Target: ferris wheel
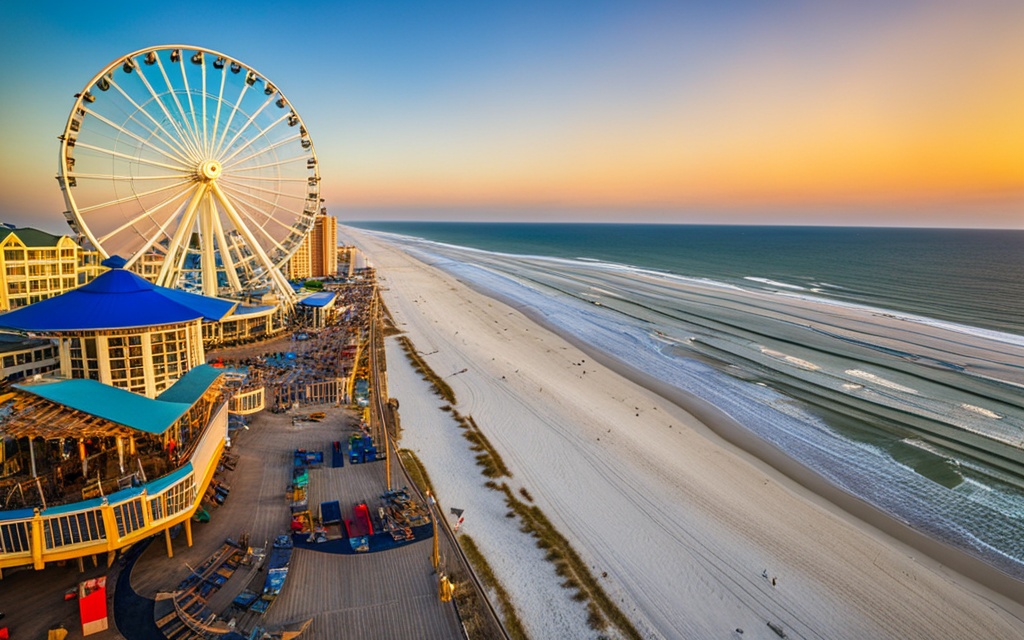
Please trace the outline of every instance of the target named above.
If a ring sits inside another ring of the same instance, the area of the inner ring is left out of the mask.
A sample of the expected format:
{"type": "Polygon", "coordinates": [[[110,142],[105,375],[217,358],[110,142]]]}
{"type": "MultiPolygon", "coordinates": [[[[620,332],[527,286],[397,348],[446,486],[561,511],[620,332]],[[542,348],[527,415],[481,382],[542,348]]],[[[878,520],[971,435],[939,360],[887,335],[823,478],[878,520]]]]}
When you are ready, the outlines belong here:
{"type": "Polygon", "coordinates": [[[312,141],[298,113],[276,85],[252,68],[215,50],[181,45],[169,45],[139,50],[117,59],[94,76],[77,96],[60,141],[59,182],[66,201],[68,223],[105,257],[118,255],[127,260],[126,266],[162,285],[214,295],[242,296],[264,291],[275,291],[289,301],[295,294],[280,270],[313,226],[320,205],[318,164],[312,141]]]}

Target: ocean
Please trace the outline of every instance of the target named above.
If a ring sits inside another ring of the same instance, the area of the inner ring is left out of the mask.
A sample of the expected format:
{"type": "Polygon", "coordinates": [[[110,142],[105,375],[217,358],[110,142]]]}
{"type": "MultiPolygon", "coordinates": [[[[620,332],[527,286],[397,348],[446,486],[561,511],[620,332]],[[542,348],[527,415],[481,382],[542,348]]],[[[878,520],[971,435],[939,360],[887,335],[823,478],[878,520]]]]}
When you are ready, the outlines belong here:
{"type": "Polygon", "coordinates": [[[1024,231],[655,225],[366,222],[351,225],[381,233],[416,256],[544,317],[548,324],[667,383],[713,403],[750,430],[839,487],[867,501],[915,529],[960,548],[1021,580],[1024,574],[1024,231]]]}

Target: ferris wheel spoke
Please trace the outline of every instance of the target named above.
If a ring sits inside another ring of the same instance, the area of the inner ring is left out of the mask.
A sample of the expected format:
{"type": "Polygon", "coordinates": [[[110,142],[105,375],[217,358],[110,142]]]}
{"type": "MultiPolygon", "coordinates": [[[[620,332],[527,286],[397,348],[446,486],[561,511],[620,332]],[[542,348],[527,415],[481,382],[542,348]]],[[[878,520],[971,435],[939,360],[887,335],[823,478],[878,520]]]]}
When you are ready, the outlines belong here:
{"type": "MultiPolygon", "coordinates": [[[[212,217],[213,230],[217,243],[220,248],[220,254],[225,273],[231,288],[235,291],[242,291],[242,285],[238,277],[237,269],[234,263],[231,247],[227,243],[220,216],[215,213],[212,217]]],[[[213,193],[209,195],[213,199],[213,193]]]]}
{"type": "MultiPolygon", "coordinates": [[[[247,167],[237,167],[233,165],[230,168],[232,177],[237,177],[241,178],[246,176],[237,175],[241,171],[255,171],[259,169],[268,169],[271,167],[281,167],[309,159],[304,156],[296,156],[275,162],[270,162],[259,165],[251,165],[247,167]]],[[[308,177],[298,179],[299,182],[307,182],[310,178],[308,177]]]]}
{"type": "Polygon", "coordinates": [[[87,174],[75,173],[74,177],[79,180],[92,180],[115,181],[145,181],[162,180],[162,181],[179,179],[179,176],[165,175],[143,176],[120,175],[104,174],[87,174]]]}
{"type": "MultiPolygon", "coordinates": [[[[221,69],[221,78],[219,92],[217,97],[217,101],[214,121],[212,130],[210,136],[209,150],[212,155],[216,140],[219,126],[221,109],[224,101],[224,90],[226,83],[228,68],[228,64],[222,64],[221,69]]],[[[216,63],[214,66],[216,70],[216,63]]]]}
{"type": "Polygon", "coordinates": [[[181,73],[183,85],[189,106],[189,112],[193,126],[193,131],[197,145],[204,156],[206,152],[203,142],[200,138],[199,126],[196,117],[196,111],[193,100],[192,93],[190,88],[186,71],[185,62],[186,56],[182,55],[179,59],[179,65],[181,73]]]}
{"type": "MultiPolygon", "coordinates": [[[[273,176],[271,179],[266,176],[255,175],[251,176],[241,175],[237,172],[281,165],[291,161],[283,161],[278,163],[272,163],[265,165],[239,168],[234,170],[228,179],[234,184],[238,181],[253,182],[265,182],[269,180],[280,183],[286,182],[297,183],[309,183],[309,177],[297,177],[293,178],[273,176]]],[[[225,180],[223,176],[219,179],[225,180]]]]}
{"type": "MultiPolygon", "coordinates": [[[[224,148],[229,150],[233,146],[238,139],[252,124],[255,120],[262,112],[273,100],[273,94],[267,98],[255,112],[249,116],[246,122],[235,133],[231,139],[224,148]]],[[[219,149],[218,154],[221,152],[219,149]]],[[[233,155],[228,157],[233,157],[233,155]]]]}
{"type": "MultiPolygon", "coordinates": [[[[276,224],[290,232],[296,231],[295,225],[289,225],[272,215],[274,213],[279,210],[283,212],[288,210],[278,202],[275,202],[251,193],[231,188],[225,184],[225,191],[234,193],[236,198],[243,202],[254,210],[261,212],[265,210],[252,200],[264,203],[270,207],[268,218],[276,224]]],[[[301,196],[296,196],[289,194],[279,194],[296,200],[306,200],[301,196]]],[[[312,216],[301,216],[305,220],[311,220],[312,216]]]]}
{"type": "MultiPolygon", "coordinates": [[[[125,267],[126,269],[130,269],[141,257],[155,247],[162,251],[164,249],[157,244],[166,237],[170,242],[172,235],[166,230],[176,218],[172,213],[159,227],[157,232],[153,233],[147,242],[129,258],[125,267]]],[[[194,196],[198,189],[203,185],[197,184],[191,191],[185,193],[186,197],[190,193],[194,196]]]]}
{"type": "Polygon", "coordinates": [[[157,278],[157,284],[161,286],[173,286],[181,270],[187,251],[188,246],[187,242],[191,237],[191,232],[195,222],[196,212],[211,183],[200,182],[194,189],[190,200],[168,245],[163,263],[157,278]]]}
{"type": "Polygon", "coordinates": [[[238,97],[233,105],[227,121],[215,146],[213,152],[214,157],[219,155],[225,139],[233,121],[234,117],[239,110],[239,108],[245,96],[248,85],[244,82],[242,82],[238,97]]]}
{"type": "Polygon", "coordinates": [[[156,205],[142,210],[143,211],[120,226],[104,235],[97,238],[100,243],[106,242],[111,238],[147,218],[151,218],[156,213],[178,200],[183,201],[193,189],[184,189],[176,193],[156,205]]]}
{"type": "Polygon", "coordinates": [[[241,185],[236,183],[231,179],[226,179],[222,177],[220,180],[223,185],[231,185],[235,191],[242,191],[246,193],[255,191],[297,200],[306,200],[306,194],[290,193],[252,185],[241,185]]]}
{"type": "MultiPolygon", "coordinates": [[[[285,210],[277,203],[251,194],[239,193],[236,192],[235,196],[237,201],[258,212],[263,212],[263,209],[249,199],[251,198],[266,204],[271,207],[270,211],[268,215],[268,219],[289,232],[296,231],[294,225],[289,225],[271,215],[278,210],[285,210]]],[[[262,230],[265,225],[261,225],[258,227],[262,230]]],[[[235,191],[227,188],[224,191],[235,191]]],[[[282,250],[284,248],[279,246],[282,250]]]]}
{"type": "Polygon", "coordinates": [[[254,236],[231,202],[220,188],[216,181],[212,181],[209,185],[217,200],[221,205],[238,232],[249,241],[251,250],[259,256],[259,260],[267,270],[274,283],[284,295],[291,290],[290,284],[266,253],[262,246],[254,236]]]}
{"type": "Polygon", "coordinates": [[[131,131],[120,126],[98,113],[90,111],[91,115],[115,130],[120,132],[137,141],[148,148],[173,161],[177,161],[187,163],[188,159],[172,148],[176,153],[173,155],[131,131]]]}
{"type": "MultiPolygon", "coordinates": [[[[285,121],[290,115],[285,114],[264,129],[260,131],[259,135],[253,137],[237,148],[229,155],[222,160],[222,164],[228,167],[234,166],[234,164],[229,164],[235,157],[258,141],[264,140],[267,131],[270,131],[275,126],[285,121]]],[[[299,139],[300,135],[296,135],[278,141],[260,149],[255,153],[247,156],[242,160],[235,161],[237,162],[261,155],[279,147],[289,142],[299,139]]]]}
{"type": "MultiPolygon", "coordinates": [[[[178,122],[172,115],[164,101],[160,98],[143,70],[143,66],[136,61],[135,69],[154,102],[158,105],[167,120],[175,131],[175,135],[171,135],[147,110],[143,111],[175,144],[184,153],[190,157],[193,162],[198,161],[200,157],[197,149],[192,145],[189,137],[178,122]]],[[[167,78],[161,67],[161,73],[166,83],[167,78]]]]}
{"type": "Polygon", "coordinates": [[[251,160],[270,153],[287,144],[301,138],[297,134],[260,147],[253,153],[238,159],[234,158],[244,151],[256,141],[260,137],[254,137],[245,144],[233,151],[235,152],[223,160],[224,169],[231,169],[251,160]],[[229,163],[232,159],[235,161],[229,163]]]}
{"type": "MultiPolygon", "coordinates": [[[[157,56],[156,63],[169,93],[181,117],[180,125],[182,138],[187,141],[194,151],[198,161],[202,154],[198,144],[194,129],[191,128],[188,115],[185,112],[174,88],[170,81],[166,70],[159,56],[157,56]]],[[[171,122],[176,122],[175,118],[171,117],[171,122]]]]}
{"type": "MultiPolygon", "coordinates": [[[[253,204],[242,198],[236,197],[232,202],[239,205],[236,209],[252,222],[265,238],[280,251],[287,253],[286,249],[264,228],[265,223],[261,223],[249,213],[248,209],[258,213],[259,209],[253,204]]],[[[268,219],[274,220],[273,216],[268,216],[268,219]]],[[[288,228],[283,223],[277,222],[288,228]]]]}
{"type": "MultiPolygon", "coordinates": [[[[140,105],[116,82],[112,79],[109,79],[110,85],[117,89],[120,94],[136,109],[136,113],[140,112],[147,116],[154,125],[173,141],[175,137],[165,130],[159,121],[155,119],[149,111],[140,105]]],[[[177,130],[174,120],[165,108],[164,111],[167,115],[168,119],[177,130]]],[[[140,70],[140,77],[148,88],[149,86],[142,74],[140,67],[136,63],[136,68],[140,70]]],[[[184,146],[176,145],[186,155],[191,155],[184,146]]],[[[163,106],[161,101],[153,93],[150,87],[150,91],[156,101],[163,106]]],[[[182,135],[178,130],[178,138],[188,141],[182,135]]],[[[134,115],[132,114],[128,117],[134,120],[134,115]]]]}
{"type": "Polygon", "coordinates": [[[202,82],[201,88],[202,114],[203,142],[203,149],[206,155],[209,156],[209,147],[207,131],[207,75],[206,56],[204,54],[201,60],[202,82]]]}
{"type": "Polygon", "coordinates": [[[163,168],[184,174],[191,174],[191,169],[183,164],[171,165],[144,158],[137,157],[79,141],[77,147],[93,150],[111,156],[128,160],[139,163],[163,168]]]}
{"type": "Polygon", "coordinates": [[[140,129],[150,136],[150,139],[143,138],[131,130],[118,124],[94,110],[87,110],[86,113],[113,129],[131,137],[146,145],[169,159],[183,162],[187,164],[192,163],[183,148],[171,141],[164,138],[155,128],[151,128],[144,122],[136,117],[137,111],[127,115],[126,123],[133,123],[140,129]],[[159,141],[163,146],[155,145],[153,140],[159,141]]]}
{"type": "Polygon", "coordinates": [[[144,197],[165,192],[172,189],[175,189],[188,184],[192,181],[189,179],[140,193],[133,193],[127,196],[104,202],[84,207],[79,207],[79,212],[83,214],[102,209],[115,205],[138,200],[144,197]]]}

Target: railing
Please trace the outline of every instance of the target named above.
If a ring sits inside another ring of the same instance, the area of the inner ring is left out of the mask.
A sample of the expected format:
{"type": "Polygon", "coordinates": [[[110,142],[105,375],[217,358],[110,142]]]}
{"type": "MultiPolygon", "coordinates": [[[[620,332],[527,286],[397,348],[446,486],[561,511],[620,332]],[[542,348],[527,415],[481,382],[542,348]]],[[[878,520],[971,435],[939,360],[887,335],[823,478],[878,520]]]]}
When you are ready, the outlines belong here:
{"type": "Polygon", "coordinates": [[[189,518],[198,506],[200,497],[211,479],[227,434],[227,405],[225,401],[214,412],[189,461],[183,466],[167,475],[137,487],[127,488],[104,497],[38,510],[0,511],[0,568],[32,564],[39,570],[48,562],[63,560],[117,550],[189,518]]]}
{"type": "Polygon", "coordinates": [[[242,415],[248,415],[259,412],[265,408],[265,388],[261,386],[249,390],[236,392],[231,398],[230,403],[230,411],[235,414],[242,415]]]}

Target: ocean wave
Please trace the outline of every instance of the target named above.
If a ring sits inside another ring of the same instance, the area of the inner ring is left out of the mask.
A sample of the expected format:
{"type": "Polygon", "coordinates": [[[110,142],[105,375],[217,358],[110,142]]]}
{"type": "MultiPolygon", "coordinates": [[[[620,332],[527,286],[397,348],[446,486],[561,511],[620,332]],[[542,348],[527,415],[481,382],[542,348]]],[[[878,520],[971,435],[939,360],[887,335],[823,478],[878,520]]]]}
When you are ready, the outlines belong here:
{"type": "Polygon", "coordinates": [[[883,387],[897,391],[910,394],[919,394],[917,390],[897,383],[865,371],[857,369],[851,369],[844,372],[850,375],[862,379],[883,387]]]}
{"type": "Polygon", "coordinates": [[[961,403],[960,407],[974,413],[993,419],[1001,420],[1003,416],[982,407],[966,403],[961,403]]]}
{"type": "Polygon", "coordinates": [[[774,350],[763,347],[759,348],[763,354],[772,358],[784,361],[788,363],[808,370],[815,371],[820,370],[819,366],[809,361],[774,350]]]}
{"type": "Polygon", "coordinates": [[[798,290],[807,290],[806,287],[780,282],[766,278],[760,277],[747,276],[742,279],[782,288],[798,290]]]}

